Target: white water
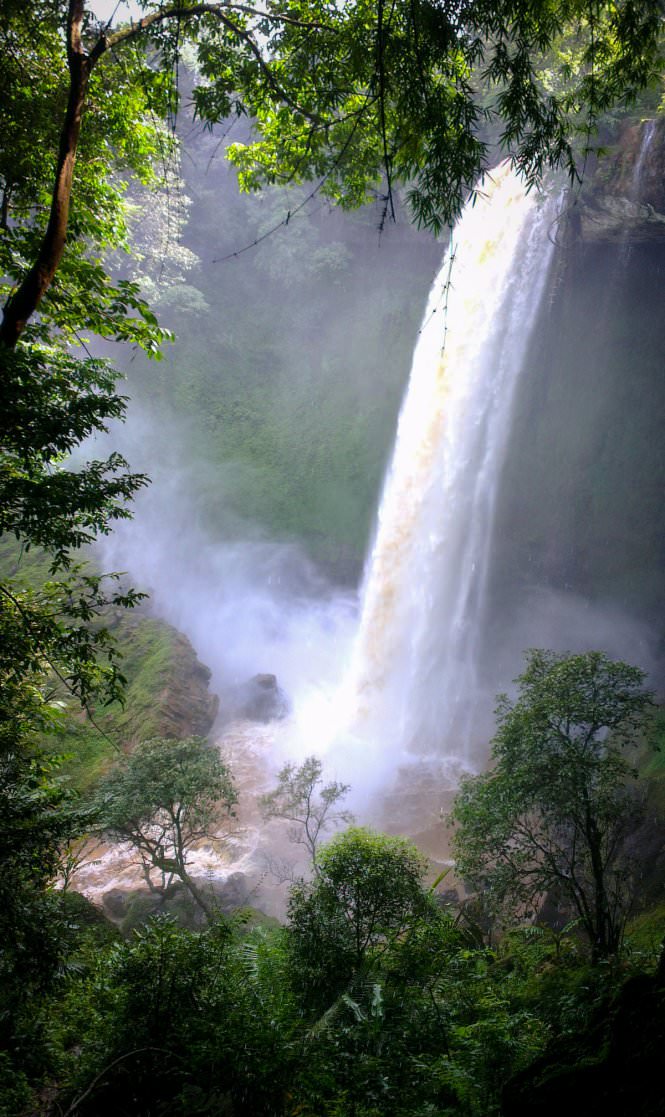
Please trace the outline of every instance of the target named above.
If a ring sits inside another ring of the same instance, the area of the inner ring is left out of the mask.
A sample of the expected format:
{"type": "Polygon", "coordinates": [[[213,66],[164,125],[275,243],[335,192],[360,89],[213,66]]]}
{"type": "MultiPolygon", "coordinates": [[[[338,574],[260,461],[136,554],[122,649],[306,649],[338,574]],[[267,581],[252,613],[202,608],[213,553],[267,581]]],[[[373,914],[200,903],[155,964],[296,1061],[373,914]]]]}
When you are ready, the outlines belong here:
{"type": "Polygon", "coordinates": [[[473,711],[479,695],[478,654],[496,498],[509,428],[515,387],[523,367],[527,343],[543,292],[554,245],[547,236],[554,214],[552,203],[541,203],[504,164],[485,181],[475,205],[468,204],[454,232],[453,243],[433,287],[413,359],[410,380],[399,421],[396,444],[380,505],[376,535],[365,575],[360,624],[343,703],[345,726],[330,752],[353,755],[352,767],[380,783],[387,781],[405,759],[431,757],[461,767],[473,766],[473,711]]]}
{"type": "Polygon", "coordinates": [[[639,151],[633,169],[631,194],[634,200],[639,200],[641,180],[649,152],[651,146],[656,133],[656,119],[647,121],[643,127],[639,151]]]}

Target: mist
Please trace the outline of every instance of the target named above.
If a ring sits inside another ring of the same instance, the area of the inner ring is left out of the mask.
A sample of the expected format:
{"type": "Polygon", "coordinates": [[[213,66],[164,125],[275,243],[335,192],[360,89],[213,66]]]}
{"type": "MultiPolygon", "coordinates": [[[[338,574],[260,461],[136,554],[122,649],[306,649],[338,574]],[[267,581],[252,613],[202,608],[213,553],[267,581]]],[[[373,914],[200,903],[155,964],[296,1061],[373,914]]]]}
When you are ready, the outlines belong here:
{"type": "Polygon", "coordinates": [[[313,686],[329,687],[345,659],[356,613],[355,595],[347,589],[333,586],[297,543],[272,540],[261,525],[241,518],[235,509],[235,495],[240,485],[251,481],[251,468],[230,462],[222,469],[204,463],[188,464],[186,428],[162,416],[157,419],[133,405],[129,423],[114,428],[112,441],[136,468],[150,473],[151,485],[135,500],[133,520],[121,522],[98,546],[104,567],[126,571],[136,586],[150,595],[150,609],[187,635],[199,656],[212,672],[212,687],[224,695],[259,673],[274,673],[291,699],[313,686]],[[205,522],[204,500],[195,497],[213,485],[222,527],[213,534],[205,522]]]}

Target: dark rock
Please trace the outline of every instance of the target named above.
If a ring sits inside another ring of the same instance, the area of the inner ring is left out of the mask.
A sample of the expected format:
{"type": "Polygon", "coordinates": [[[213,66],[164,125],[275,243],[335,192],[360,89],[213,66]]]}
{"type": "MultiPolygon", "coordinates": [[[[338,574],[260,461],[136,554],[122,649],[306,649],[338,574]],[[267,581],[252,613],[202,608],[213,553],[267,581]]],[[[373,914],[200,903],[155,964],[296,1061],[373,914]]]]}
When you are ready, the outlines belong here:
{"type": "Polygon", "coordinates": [[[133,895],[131,891],[116,888],[110,890],[103,895],[102,901],[103,909],[108,918],[115,922],[121,921],[125,916],[129,899],[133,895]]]}
{"type": "Polygon", "coordinates": [[[290,704],[284,691],[279,687],[276,676],[272,674],[257,674],[240,687],[236,695],[232,697],[231,702],[235,716],[259,722],[267,722],[281,719],[287,716],[290,710],[290,704]]]}
{"type": "MultiPolygon", "coordinates": [[[[167,914],[176,919],[179,925],[191,929],[199,929],[206,926],[206,917],[181,881],[174,881],[165,894],[142,887],[131,889],[114,888],[105,893],[102,898],[103,915],[125,935],[145,924],[149,918],[157,914],[167,914]]],[[[196,884],[213,908],[226,915],[246,907],[256,881],[239,871],[229,875],[224,881],[194,878],[196,884]]]]}
{"type": "Polygon", "coordinates": [[[246,875],[239,871],[231,874],[222,884],[214,882],[212,886],[216,901],[223,914],[229,914],[244,906],[247,900],[249,889],[246,875]]]}

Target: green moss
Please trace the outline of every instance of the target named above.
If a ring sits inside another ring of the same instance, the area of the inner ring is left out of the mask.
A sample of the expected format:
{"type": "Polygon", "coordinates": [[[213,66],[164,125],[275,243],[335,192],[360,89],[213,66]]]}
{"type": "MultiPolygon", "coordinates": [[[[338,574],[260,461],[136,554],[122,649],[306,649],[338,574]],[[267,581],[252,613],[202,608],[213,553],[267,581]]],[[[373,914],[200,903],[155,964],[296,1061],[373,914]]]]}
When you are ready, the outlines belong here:
{"type": "Polygon", "coordinates": [[[626,935],[626,945],[634,952],[645,953],[653,964],[657,961],[665,936],[665,900],[657,906],[639,914],[628,925],[626,935]]]}
{"type": "MultiPolygon", "coordinates": [[[[119,667],[127,682],[123,703],[93,707],[89,717],[62,687],[57,695],[67,708],[59,731],[50,735],[42,742],[47,750],[63,758],[62,775],[83,794],[92,791],[100,778],[122,751],[139,741],[152,737],[206,731],[206,725],[187,725],[192,685],[195,692],[193,703],[200,702],[201,691],[205,691],[205,669],[198,665],[192,648],[183,636],[165,622],[149,616],[140,608],[133,611],[112,608],[101,620],[115,639],[119,667]]],[[[48,557],[38,549],[23,551],[12,537],[0,539],[0,578],[9,579],[18,587],[37,588],[51,577],[48,557]]],[[[94,571],[94,562],[89,559],[90,551],[82,551],[81,558],[94,571]]]]}
{"type": "Polygon", "coordinates": [[[12,579],[29,586],[38,586],[53,577],[50,571],[50,562],[48,556],[38,548],[31,548],[27,550],[19,546],[14,537],[5,535],[0,540],[0,580],[6,581],[12,579]]]}
{"type": "Polygon", "coordinates": [[[63,734],[46,739],[46,747],[62,757],[61,775],[84,795],[92,791],[101,777],[118,755],[119,751],[107,737],[95,730],[87,719],[81,725],[72,716],[63,734]]]}
{"type": "Polygon", "coordinates": [[[163,704],[178,670],[178,658],[182,651],[179,634],[163,621],[129,614],[116,621],[114,632],[121,658],[121,668],[128,681],[123,705],[117,703],[110,707],[97,707],[91,711],[93,721],[71,704],[69,721],[64,732],[47,740],[48,748],[64,756],[62,773],[82,794],[91,791],[121,751],[139,740],[159,736],[163,729],[163,704]]]}

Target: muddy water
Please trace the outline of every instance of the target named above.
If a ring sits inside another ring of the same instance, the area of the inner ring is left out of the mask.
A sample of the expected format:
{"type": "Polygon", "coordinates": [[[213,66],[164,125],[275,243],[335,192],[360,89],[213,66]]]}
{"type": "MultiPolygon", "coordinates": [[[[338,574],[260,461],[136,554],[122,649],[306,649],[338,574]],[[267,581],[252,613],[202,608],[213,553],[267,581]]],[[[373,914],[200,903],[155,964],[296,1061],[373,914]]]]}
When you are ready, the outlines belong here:
{"type": "MultiPolygon", "coordinates": [[[[240,720],[226,727],[215,742],[234,775],[239,799],[234,818],[222,818],[215,833],[192,849],[188,862],[189,871],[201,886],[208,883],[224,908],[251,906],[279,919],[284,916],[291,881],[309,873],[305,850],[292,840],[291,827],[281,820],[262,821],[257,799],[274,785],[276,771],[288,749],[288,738],[293,729],[288,720],[264,724],[240,720]]],[[[448,863],[448,833],[444,817],[454,793],[455,778],[443,772],[433,773],[430,765],[410,765],[398,773],[393,788],[380,805],[358,811],[358,822],[410,837],[432,861],[432,877],[448,863]]],[[[146,887],[139,860],[130,845],[100,843],[83,849],[84,861],[74,876],[72,886],[97,904],[113,911],[113,900],[146,887]]]]}

